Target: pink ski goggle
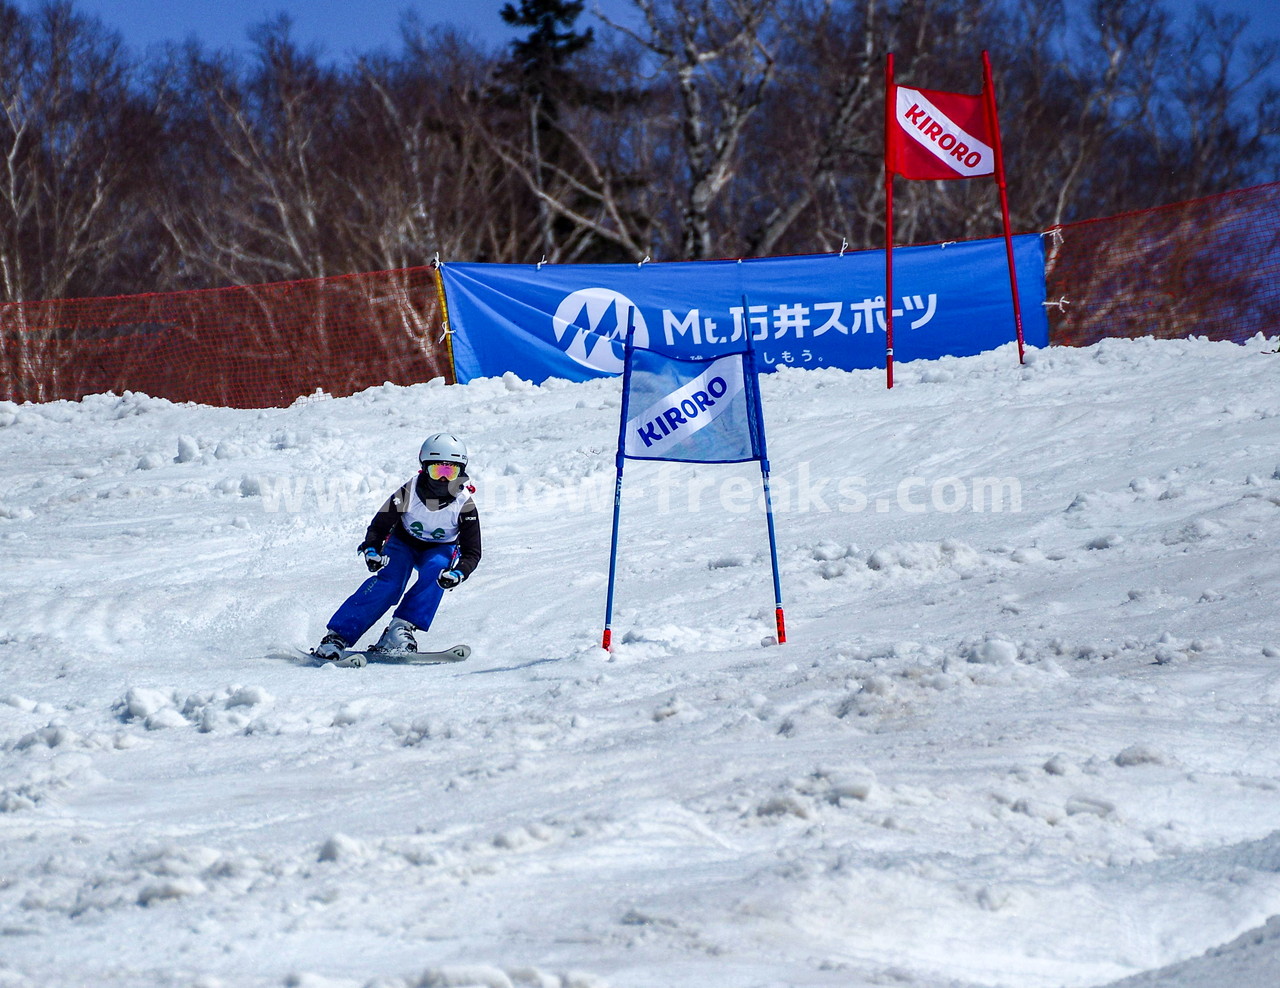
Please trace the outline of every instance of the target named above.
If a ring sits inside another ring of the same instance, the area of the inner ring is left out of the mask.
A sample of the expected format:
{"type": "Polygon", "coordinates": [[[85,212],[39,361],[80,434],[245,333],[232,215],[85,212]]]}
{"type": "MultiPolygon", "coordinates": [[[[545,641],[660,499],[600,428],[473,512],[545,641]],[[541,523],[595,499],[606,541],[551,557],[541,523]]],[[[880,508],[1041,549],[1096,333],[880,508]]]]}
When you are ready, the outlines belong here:
{"type": "Polygon", "coordinates": [[[438,481],[453,481],[462,475],[462,468],[460,464],[449,462],[433,462],[425,465],[426,472],[430,479],[438,481]]]}

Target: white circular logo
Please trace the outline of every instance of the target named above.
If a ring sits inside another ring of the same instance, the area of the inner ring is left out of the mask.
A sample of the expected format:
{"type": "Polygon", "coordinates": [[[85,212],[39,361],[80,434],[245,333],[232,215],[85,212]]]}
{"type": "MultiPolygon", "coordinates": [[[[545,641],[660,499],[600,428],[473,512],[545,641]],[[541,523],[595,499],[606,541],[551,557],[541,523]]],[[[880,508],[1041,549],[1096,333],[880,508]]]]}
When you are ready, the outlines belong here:
{"type": "Polygon", "coordinates": [[[647,326],[637,305],[619,292],[601,286],[577,290],[565,297],[559,305],[552,319],[555,338],[567,355],[577,363],[598,371],[618,374],[623,371],[624,346],[630,312],[634,308],[633,344],[646,349],[649,342],[647,326]]]}

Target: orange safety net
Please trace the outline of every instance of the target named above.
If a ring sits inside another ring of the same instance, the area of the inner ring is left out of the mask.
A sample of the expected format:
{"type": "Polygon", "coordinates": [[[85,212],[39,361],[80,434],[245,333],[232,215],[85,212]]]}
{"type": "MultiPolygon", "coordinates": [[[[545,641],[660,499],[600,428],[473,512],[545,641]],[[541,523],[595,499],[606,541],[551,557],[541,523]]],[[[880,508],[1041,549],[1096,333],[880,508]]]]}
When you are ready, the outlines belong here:
{"type": "Polygon", "coordinates": [[[1280,307],[1280,182],[1138,212],[1051,228],[1046,275],[1051,344],[1083,346],[1111,337],[1183,338],[1197,336],[1241,343],[1257,334],[1275,335],[1280,307]]]}
{"type": "Polygon", "coordinates": [[[281,407],[318,390],[339,397],[387,382],[406,385],[439,377],[454,383],[441,278],[433,266],[322,279],[163,294],[0,304],[0,399],[37,402],[79,398],[93,393],[134,391],[173,400],[243,408],[281,407]]]}

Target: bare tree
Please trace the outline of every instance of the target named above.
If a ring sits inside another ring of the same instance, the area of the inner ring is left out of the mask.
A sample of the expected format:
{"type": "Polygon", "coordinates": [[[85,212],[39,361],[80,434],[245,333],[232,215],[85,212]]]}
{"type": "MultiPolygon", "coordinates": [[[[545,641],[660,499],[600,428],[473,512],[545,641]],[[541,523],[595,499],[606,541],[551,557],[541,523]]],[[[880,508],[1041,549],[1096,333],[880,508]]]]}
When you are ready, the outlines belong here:
{"type": "Polygon", "coordinates": [[[552,262],[641,260],[654,253],[651,193],[660,195],[666,187],[654,188],[653,143],[648,135],[654,114],[637,108],[650,94],[619,80],[634,63],[634,53],[611,48],[581,60],[579,86],[594,90],[596,99],[571,105],[561,104],[553,117],[541,111],[542,100],[524,100],[500,110],[478,115],[479,131],[494,154],[533,198],[538,217],[520,259],[525,259],[534,244],[544,260],[552,262]],[[537,119],[522,128],[521,117],[526,110],[537,119]],[[604,79],[620,87],[608,95],[604,88],[604,79]],[[554,140],[538,139],[540,131],[554,140]]]}
{"type": "MultiPolygon", "coordinates": [[[[1180,31],[1161,0],[859,0],[631,0],[633,17],[590,34],[573,25],[581,0],[521,0],[508,6],[514,21],[533,29],[520,51],[490,52],[461,37],[406,24],[401,48],[340,67],[293,43],[286,18],[261,25],[248,61],[190,45],[143,64],[128,59],[118,37],[62,0],[28,13],[0,0],[0,298],[12,300],[247,283],[414,266],[432,259],[604,261],[755,255],[877,245],[883,232],[883,60],[893,50],[902,83],[974,93],[981,49],[992,50],[1015,227],[1026,230],[1280,178],[1280,93],[1264,81],[1280,60],[1280,43],[1246,46],[1243,20],[1204,8],[1180,31]]],[[[900,183],[895,199],[900,242],[992,235],[999,206],[988,182],[900,183]]]]}
{"type": "Polygon", "coordinates": [[[777,81],[746,134],[753,158],[741,171],[749,181],[750,200],[734,195],[735,211],[742,215],[740,253],[760,256],[782,250],[836,249],[864,231],[862,211],[849,205],[879,201],[881,134],[883,127],[882,0],[796,0],[781,9],[777,81]]]}
{"type": "Polygon", "coordinates": [[[234,58],[207,55],[196,45],[184,51],[185,69],[181,82],[188,88],[187,104],[192,115],[186,134],[188,154],[185,173],[175,175],[162,219],[182,256],[212,271],[222,280],[231,283],[325,276],[341,271],[332,265],[333,219],[340,213],[332,167],[335,130],[341,120],[341,80],[336,70],[320,65],[316,52],[302,52],[290,39],[287,17],[258,28],[256,65],[243,76],[234,58]]]}
{"type": "Polygon", "coordinates": [[[27,19],[10,3],[0,3],[0,263],[0,287],[9,302],[108,291],[125,257],[134,256],[141,222],[135,196],[152,171],[156,127],[153,109],[132,86],[134,69],[118,37],[96,20],[76,14],[69,2],[46,3],[27,19]]]}
{"type": "Polygon", "coordinates": [[[737,173],[743,151],[742,140],[746,126],[763,101],[777,68],[773,51],[775,0],[633,0],[645,26],[641,29],[612,25],[635,40],[671,82],[678,100],[680,170],[678,194],[681,205],[681,257],[706,259],[715,253],[716,236],[712,226],[712,209],[737,173]]]}
{"type": "Polygon", "coordinates": [[[1170,84],[1164,111],[1147,119],[1147,132],[1154,144],[1166,133],[1169,113],[1186,121],[1180,131],[1184,136],[1164,164],[1171,174],[1173,196],[1186,199],[1255,182],[1257,170],[1280,135],[1280,88],[1264,82],[1280,62],[1280,39],[1246,45],[1242,40],[1248,18],[1216,11],[1207,4],[1199,4],[1193,20],[1174,48],[1173,57],[1161,62],[1170,84]]]}
{"type": "Polygon", "coordinates": [[[423,33],[416,25],[407,25],[403,54],[361,60],[351,84],[350,132],[342,142],[346,148],[339,166],[349,203],[344,230],[350,264],[379,267],[402,267],[423,264],[438,253],[444,258],[513,260],[511,202],[521,188],[481,136],[478,120],[485,112],[480,96],[493,62],[455,34],[423,33]]]}

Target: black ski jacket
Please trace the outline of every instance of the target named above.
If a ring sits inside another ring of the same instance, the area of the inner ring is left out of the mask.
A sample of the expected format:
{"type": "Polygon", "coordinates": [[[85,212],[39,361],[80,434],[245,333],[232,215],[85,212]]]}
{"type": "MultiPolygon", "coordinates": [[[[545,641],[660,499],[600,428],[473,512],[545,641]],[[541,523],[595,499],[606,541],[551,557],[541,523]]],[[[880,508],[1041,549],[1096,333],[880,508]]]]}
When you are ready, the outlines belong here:
{"type": "Polygon", "coordinates": [[[424,471],[416,478],[407,482],[389,497],[372,519],[359,551],[372,547],[380,551],[394,530],[406,543],[419,547],[440,544],[418,539],[403,526],[398,524],[409,504],[410,493],[416,483],[419,498],[430,507],[444,507],[460,497],[467,499],[458,521],[459,532],[457,542],[461,556],[455,568],[462,571],[464,578],[469,577],[481,559],[481,532],[477,507],[471,498],[472,488],[464,487],[456,495],[445,493],[442,499],[433,489],[424,471]]]}

